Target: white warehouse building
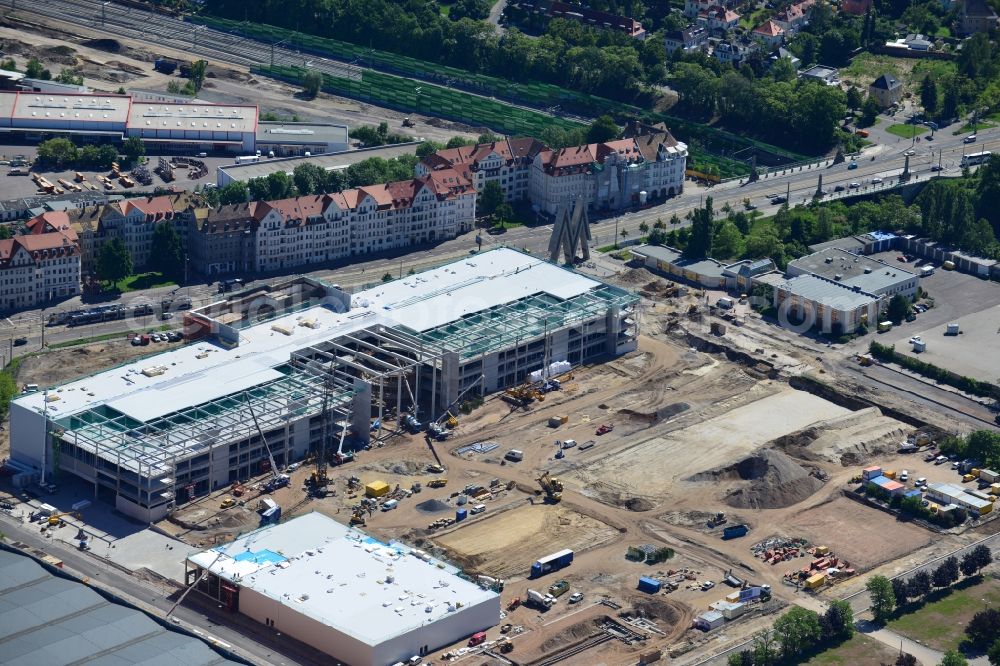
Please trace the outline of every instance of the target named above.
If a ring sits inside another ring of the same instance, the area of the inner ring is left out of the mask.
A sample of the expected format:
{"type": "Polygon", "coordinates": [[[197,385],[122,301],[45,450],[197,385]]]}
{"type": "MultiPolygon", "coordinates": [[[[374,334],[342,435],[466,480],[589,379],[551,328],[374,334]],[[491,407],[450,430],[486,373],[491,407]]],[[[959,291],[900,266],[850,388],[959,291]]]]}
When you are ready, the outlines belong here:
{"type": "Polygon", "coordinates": [[[319,449],[325,432],[336,442],[345,428],[359,445],[369,441],[373,417],[385,425],[384,413],[411,413],[420,421],[435,420],[464,394],[466,399],[520,384],[533,372],[567,362],[573,366],[637,349],[636,295],[511,249],[500,248],[353,294],[308,278],[256,288],[185,314],[185,346],[14,400],[10,406],[11,463],[27,480],[71,474],[93,484],[95,497],[110,501],[125,514],[143,521],[160,521],[175,505],[266,471],[272,459],[279,469],[319,449]]]}
{"type": "Polygon", "coordinates": [[[226,545],[188,556],[185,564],[187,586],[196,585],[199,592],[277,632],[299,640],[350,666],[385,666],[423,656],[496,625],[500,619],[500,596],[457,576],[458,570],[419,551],[398,543],[385,544],[357,530],[345,526],[316,511],[277,525],[263,528],[226,545]]]}

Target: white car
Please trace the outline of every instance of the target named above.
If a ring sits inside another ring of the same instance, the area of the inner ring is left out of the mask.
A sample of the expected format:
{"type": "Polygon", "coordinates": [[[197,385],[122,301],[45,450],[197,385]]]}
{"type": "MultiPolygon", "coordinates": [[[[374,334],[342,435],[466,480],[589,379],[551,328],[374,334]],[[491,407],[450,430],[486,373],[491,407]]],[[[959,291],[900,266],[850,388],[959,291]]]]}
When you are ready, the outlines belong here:
{"type": "Polygon", "coordinates": [[[716,584],[712,581],[703,581],[701,584],[701,590],[706,591],[712,589],[715,585],[716,584]]]}
{"type": "Polygon", "coordinates": [[[856,182],[852,182],[848,185],[850,189],[855,189],[860,188],[860,183],[856,182]]]}
{"type": "Polygon", "coordinates": [[[584,596],[582,592],[574,592],[569,598],[569,603],[573,604],[577,603],[582,600],[584,596]]]}
{"type": "Polygon", "coordinates": [[[903,154],[906,156],[913,156],[916,154],[915,150],[911,149],[909,150],[908,150],[903,154]]]}
{"type": "Polygon", "coordinates": [[[967,136],[964,140],[963,138],[963,143],[968,144],[970,144],[976,142],[977,138],[975,134],[967,136]]]}
{"type": "Polygon", "coordinates": [[[925,477],[921,477],[915,480],[915,486],[920,487],[926,486],[927,484],[927,480],[925,477]]]}
{"type": "Polygon", "coordinates": [[[871,182],[874,184],[879,184],[883,183],[883,179],[879,177],[874,177],[871,182]]]}

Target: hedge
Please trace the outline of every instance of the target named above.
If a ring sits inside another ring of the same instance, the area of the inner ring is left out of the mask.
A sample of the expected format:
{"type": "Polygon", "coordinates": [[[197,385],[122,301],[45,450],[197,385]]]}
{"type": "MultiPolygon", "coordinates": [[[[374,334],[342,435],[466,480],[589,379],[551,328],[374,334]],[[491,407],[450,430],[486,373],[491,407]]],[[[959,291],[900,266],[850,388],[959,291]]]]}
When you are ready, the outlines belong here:
{"type": "Polygon", "coordinates": [[[885,345],[872,341],[869,347],[869,352],[877,359],[888,362],[893,362],[907,369],[922,375],[976,396],[1000,400],[1000,388],[994,384],[969,377],[962,376],[953,372],[896,351],[894,347],[885,345]]]}

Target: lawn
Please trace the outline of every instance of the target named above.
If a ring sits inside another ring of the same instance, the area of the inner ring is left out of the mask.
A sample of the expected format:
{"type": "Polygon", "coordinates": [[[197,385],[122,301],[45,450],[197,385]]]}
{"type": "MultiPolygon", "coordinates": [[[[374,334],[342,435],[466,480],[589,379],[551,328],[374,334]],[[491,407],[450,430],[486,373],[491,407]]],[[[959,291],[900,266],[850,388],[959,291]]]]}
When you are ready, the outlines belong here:
{"type": "Polygon", "coordinates": [[[904,138],[911,138],[915,136],[918,136],[929,131],[929,128],[923,125],[905,124],[901,124],[897,123],[889,126],[884,130],[889,133],[904,138]]]}
{"type": "Polygon", "coordinates": [[[159,287],[176,285],[176,282],[168,278],[157,272],[149,272],[130,276],[120,281],[115,285],[116,289],[122,293],[159,287]]]}
{"type": "Polygon", "coordinates": [[[987,603],[992,606],[1000,606],[1000,579],[988,577],[982,582],[956,588],[943,595],[932,595],[933,600],[924,604],[916,610],[889,621],[888,628],[914,640],[918,640],[934,649],[942,651],[957,648],[964,638],[964,630],[974,614],[983,608],[987,603]]]}
{"type": "Polygon", "coordinates": [[[816,655],[804,664],[804,666],[877,666],[894,663],[898,652],[880,642],[863,634],[855,633],[851,640],[816,655]]]}
{"type": "Polygon", "coordinates": [[[878,77],[887,73],[900,80],[903,69],[900,59],[888,56],[872,54],[865,52],[855,57],[847,68],[841,69],[841,78],[852,79],[856,83],[865,87],[878,77]]]}

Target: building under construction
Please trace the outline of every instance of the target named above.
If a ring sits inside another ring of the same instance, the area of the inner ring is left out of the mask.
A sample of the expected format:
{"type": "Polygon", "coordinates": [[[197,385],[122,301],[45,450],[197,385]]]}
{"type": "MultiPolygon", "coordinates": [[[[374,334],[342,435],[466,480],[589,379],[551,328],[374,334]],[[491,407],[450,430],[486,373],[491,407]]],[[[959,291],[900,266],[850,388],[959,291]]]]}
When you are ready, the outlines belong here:
{"type": "Polygon", "coordinates": [[[519,252],[503,247],[353,294],[306,277],[250,290],[185,315],[185,346],[15,400],[11,406],[12,462],[43,482],[68,473],[93,483],[95,496],[112,502],[124,513],[147,522],[162,519],[176,504],[269,470],[275,472],[321,448],[331,452],[394,433],[407,414],[424,423],[437,420],[461,401],[523,383],[532,372],[617,355],[636,349],[635,295],[519,252]]]}

